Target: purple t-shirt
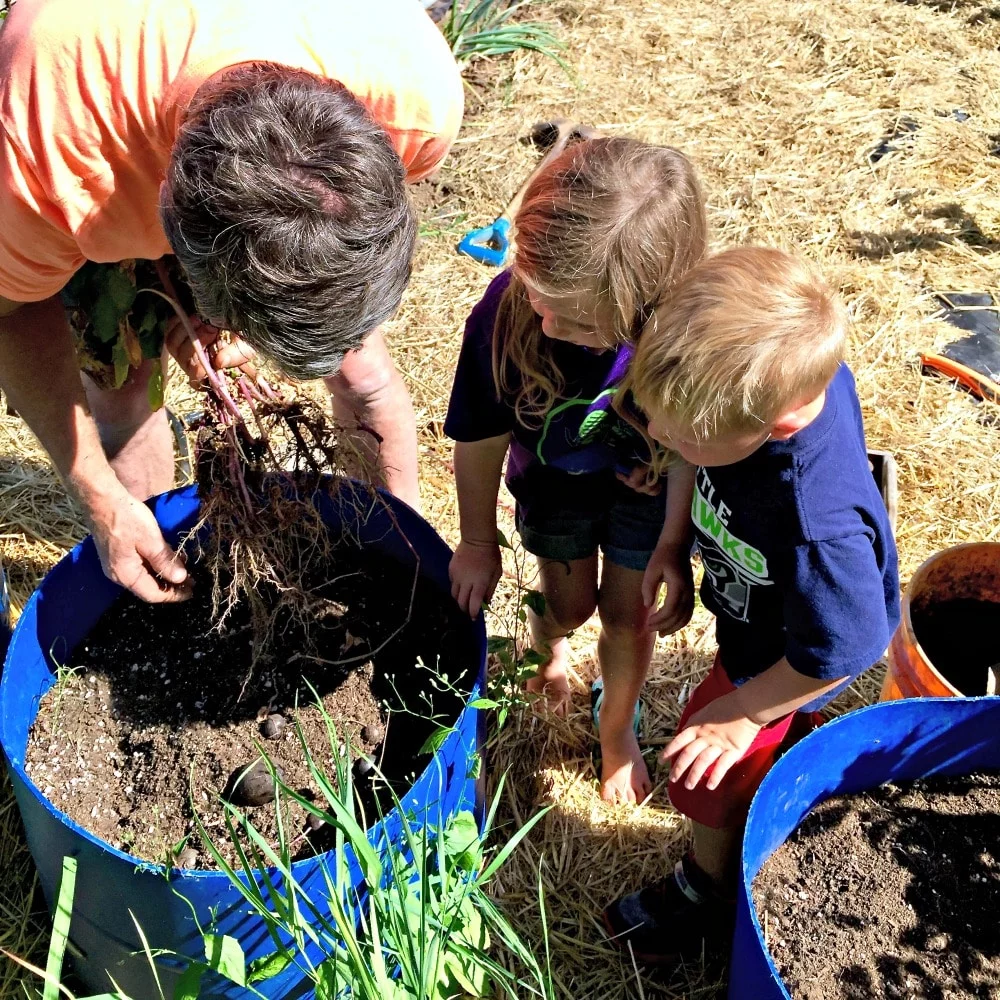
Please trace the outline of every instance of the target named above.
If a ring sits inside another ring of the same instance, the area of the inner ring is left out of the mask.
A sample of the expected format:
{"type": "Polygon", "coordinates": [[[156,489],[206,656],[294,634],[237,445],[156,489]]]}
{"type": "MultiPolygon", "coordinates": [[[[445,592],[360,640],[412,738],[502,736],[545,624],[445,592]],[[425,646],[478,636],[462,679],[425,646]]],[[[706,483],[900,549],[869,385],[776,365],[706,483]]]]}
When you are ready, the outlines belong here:
{"type": "Polygon", "coordinates": [[[507,486],[522,505],[541,503],[549,489],[568,474],[576,477],[572,496],[566,496],[564,487],[557,500],[561,506],[591,507],[614,480],[614,471],[627,472],[650,459],[644,438],[612,409],[612,401],[632,357],[632,347],[625,345],[598,353],[576,345],[558,341],[552,343],[553,359],[565,378],[565,390],[535,427],[525,427],[516,419],[513,399],[499,397],[492,370],[492,349],[495,320],[501,298],[511,276],[506,271],[495,278],[469,316],[451,394],[444,432],[454,440],[469,442],[512,433],[512,441],[507,470],[507,486]]]}

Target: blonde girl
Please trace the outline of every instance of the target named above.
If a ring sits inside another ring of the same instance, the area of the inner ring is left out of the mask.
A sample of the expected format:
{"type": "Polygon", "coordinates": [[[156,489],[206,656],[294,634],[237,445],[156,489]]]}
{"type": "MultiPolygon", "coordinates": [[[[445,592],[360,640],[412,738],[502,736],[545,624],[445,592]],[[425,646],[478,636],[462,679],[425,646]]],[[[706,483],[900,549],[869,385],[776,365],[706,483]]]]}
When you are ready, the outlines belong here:
{"type": "Polygon", "coordinates": [[[692,483],[689,467],[679,465],[666,490],[650,473],[651,447],[612,407],[640,330],[677,280],[703,256],[707,239],[703,200],[692,165],[680,151],[623,138],[598,138],[572,145],[531,183],[514,222],[516,249],[513,266],[495,279],[469,317],[444,430],[454,441],[461,538],[450,567],[453,596],[474,617],[491,597],[502,570],[495,510],[505,458],[507,484],[517,503],[516,519],[523,546],[537,557],[545,614],[528,613],[534,648],[546,658],[527,685],[553,712],[564,713],[569,699],[567,635],[599,611],[601,623],[598,654],[604,690],[598,721],[602,760],[601,788],[604,799],[639,802],[652,788],[633,727],[634,710],[649,666],[656,629],[670,633],[687,622],[692,608],[689,511],[692,483]],[[666,584],[665,602],[656,610],[657,593],[666,584]]]}

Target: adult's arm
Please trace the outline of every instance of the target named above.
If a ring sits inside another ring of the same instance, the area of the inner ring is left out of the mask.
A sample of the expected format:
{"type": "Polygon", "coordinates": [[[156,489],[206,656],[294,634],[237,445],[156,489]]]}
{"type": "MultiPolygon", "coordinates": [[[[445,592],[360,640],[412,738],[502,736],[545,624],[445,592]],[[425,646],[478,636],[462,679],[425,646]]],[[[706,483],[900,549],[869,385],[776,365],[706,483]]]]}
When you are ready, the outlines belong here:
{"type": "Polygon", "coordinates": [[[0,383],[10,402],[42,443],[62,478],[80,504],[94,536],[106,575],[149,602],[178,601],[190,595],[190,579],[183,563],[165,541],[151,512],[127,492],[115,475],[104,454],[96,425],[88,409],[65,311],[56,296],[39,302],[23,304],[0,298],[0,383]]]}
{"type": "Polygon", "coordinates": [[[333,412],[338,421],[346,428],[367,470],[373,471],[389,491],[413,507],[419,509],[416,424],[410,395],[387,349],[382,333],[379,328],[367,337],[360,348],[346,355],[339,373],[324,380],[332,395],[333,412]]]}

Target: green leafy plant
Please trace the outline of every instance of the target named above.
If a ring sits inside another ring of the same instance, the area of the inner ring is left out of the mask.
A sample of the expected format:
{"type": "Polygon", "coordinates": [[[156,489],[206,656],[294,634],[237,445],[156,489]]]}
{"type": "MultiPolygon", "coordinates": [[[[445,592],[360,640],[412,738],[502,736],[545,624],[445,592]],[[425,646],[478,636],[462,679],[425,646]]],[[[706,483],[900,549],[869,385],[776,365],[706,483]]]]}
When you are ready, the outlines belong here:
{"type": "MultiPolygon", "coordinates": [[[[158,287],[158,276],[153,261],[127,260],[120,263],[106,264],[87,262],[73,276],[63,293],[75,338],[80,366],[104,388],[121,388],[131,371],[146,360],[161,358],[166,329],[174,314],[172,308],[158,296],[140,293],[158,287]]],[[[164,381],[161,367],[154,364],[148,386],[149,403],[153,410],[163,406],[164,381]]]]}
{"type": "MultiPolygon", "coordinates": [[[[299,741],[319,797],[315,802],[285,784],[260,748],[277,785],[278,844],[269,843],[246,813],[227,806],[228,831],[243,870],[243,878],[227,862],[204,828],[199,830],[211,854],[267,928],[275,949],[253,973],[247,968],[243,981],[248,985],[295,965],[315,990],[316,1000],[451,1000],[462,997],[552,998],[551,977],[486,894],[486,887],[542,815],[538,814],[490,857],[486,847],[503,782],[481,832],[469,811],[452,817],[406,814],[394,793],[385,785],[403,820],[397,837],[369,840],[364,815],[355,799],[350,753],[343,752],[334,722],[323,712],[335,768],[329,775],[318,763],[298,729],[299,741]],[[302,839],[290,836],[282,822],[282,799],[297,801],[317,827],[328,826],[335,838],[334,850],[322,859],[323,893],[307,892],[292,872],[293,849],[302,839]],[[498,939],[520,967],[516,973],[490,956],[491,941],[498,939]],[[354,889],[351,858],[363,877],[361,890],[354,889]]],[[[204,969],[194,962],[188,972],[193,987],[204,969]]],[[[217,968],[238,984],[241,977],[217,968]]]]}
{"type": "MultiPolygon", "coordinates": [[[[331,776],[320,767],[298,729],[299,740],[322,799],[315,804],[283,784],[268,760],[280,792],[275,806],[279,819],[278,845],[269,844],[245,813],[231,807],[227,811],[228,831],[240,857],[241,873],[229,866],[204,828],[199,830],[216,862],[264,922],[275,949],[249,963],[237,939],[200,926],[205,958],[195,960],[150,947],[140,926],[136,924],[143,952],[151,967],[159,1000],[167,1000],[155,963],[164,958],[187,961],[170,1000],[198,1000],[206,974],[212,972],[247,990],[247,996],[263,997],[257,986],[295,966],[314,989],[317,1000],[451,1000],[492,997],[553,999],[554,995],[546,941],[544,967],[484,892],[524,837],[544,815],[542,811],[494,852],[486,847],[503,787],[502,780],[482,831],[468,810],[446,819],[405,815],[399,839],[369,841],[363,814],[355,801],[350,756],[341,754],[336,727],[324,716],[336,766],[331,776]],[[335,848],[322,863],[323,892],[307,892],[292,873],[292,852],[301,837],[290,837],[282,822],[281,798],[294,798],[321,824],[329,824],[336,834],[335,848]],[[517,972],[490,956],[490,946],[496,939],[520,966],[517,972]],[[352,856],[365,879],[359,892],[353,887],[352,856]]],[[[44,980],[43,1000],[135,1000],[114,984],[114,992],[78,998],[60,980],[67,945],[76,877],[76,858],[66,858],[55,913],[46,969],[4,952],[44,980]]],[[[391,799],[402,814],[399,799],[391,799]]]]}
{"type": "Polygon", "coordinates": [[[71,1000],[132,1000],[115,986],[115,991],[86,997],[76,997],[62,982],[62,971],[69,938],[73,901],[75,894],[77,867],[77,858],[64,856],[59,889],[54,910],[53,923],[45,970],[5,950],[0,949],[6,957],[37,975],[43,980],[42,1000],[57,1000],[61,996],[71,1000]]]}
{"type": "Polygon", "coordinates": [[[568,67],[559,54],[565,47],[548,25],[537,21],[522,21],[513,17],[525,8],[537,4],[537,0],[454,0],[448,14],[439,25],[457,61],[493,57],[521,50],[536,51],[556,61],[564,69],[568,71],[568,67]]]}
{"type": "Polygon", "coordinates": [[[501,548],[510,551],[514,557],[516,586],[515,600],[504,606],[509,609],[503,617],[491,616],[499,629],[487,637],[487,653],[494,657],[498,669],[492,669],[489,679],[488,697],[473,703],[475,707],[496,710],[497,727],[501,728],[507,720],[512,709],[524,705],[534,697],[525,693],[525,683],[546,660],[545,655],[531,646],[528,619],[529,610],[540,616],[545,614],[546,601],[542,593],[525,585],[525,564],[526,554],[523,549],[514,546],[502,531],[498,530],[498,542],[501,548]]]}

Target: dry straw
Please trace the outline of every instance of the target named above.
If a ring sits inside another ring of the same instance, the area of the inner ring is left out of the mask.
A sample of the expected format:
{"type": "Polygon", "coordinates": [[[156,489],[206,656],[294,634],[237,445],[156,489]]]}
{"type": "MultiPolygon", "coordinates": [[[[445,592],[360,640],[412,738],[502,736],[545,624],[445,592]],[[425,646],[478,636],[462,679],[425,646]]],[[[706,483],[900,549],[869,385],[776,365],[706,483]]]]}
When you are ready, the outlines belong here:
{"type": "MultiPolygon", "coordinates": [[[[467,122],[440,179],[420,192],[424,236],[411,289],[389,331],[390,346],[411,387],[419,419],[424,513],[453,543],[457,525],[448,443],[440,433],[464,318],[492,275],[452,250],[463,233],[494,218],[533,160],[520,139],[535,120],[566,115],[613,132],[677,146],[694,158],[705,183],[716,245],[756,242],[782,246],[814,260],[844,292],[855,320],[851,350],[871,446],[893,451],[901,473],[898,536],[903,581],[931,552],[958,542],[999,537],[1000,412],[919,371],[918,353],[957,335],[935,319],[935,290],[997,290],[1000,158],[990,153],[1000,129],[995,81],[1000,79],[1000,25],[985,0],[790,0],[564,1],[546,8],[560,22],[575,77],[532,55],[470,68],[467,122]],[[893,142],[897,148],[872,164],[869,155],[904,116],[919,126],[893,142]]],[[[617,893],[657,877],[686,842],[687,829],[665,800],[662,778],[646,807],[612,809],[601,803],[590,762],[591,738],[586,688],[594,673],[594,625],[575,635],[576,702],[569,719],[553,725],[527,714],[503,731],[488,761],[494,775],[510,769],[505,815],[513,825],[547,802],[555,807],[502,874],[496,891],[509,915],[529,936],[541,934],[535,902],[539,876],[547,893],[555,978],[564,999],[719,997],[719,972],[696,962],[658,977],[639,972],[601,938],[595,915],[617,893]]],[[[3,553],[18,601],[83,526],[17,420],[0,420],[3,553]]],[[[647,691],[646,735],[654,745],[669,738],[687,691],[705,671],[714,652],[711,618],[701,609],[683,634],[660,642],[647,691]]],[[[22,853],[10,851],[17,824],[8,821],[0,861],[11,857],[0,938],[17,941],[31,895],[22,853]]],[[[877,697],[877,672],[837,702],[840,711],[877,697]]],[[[169,398],[178,410],[193,404],[173,389],[169,398]]],[[[513,584],[507,579],[497,600],[510,602],[513,584]]]]}

